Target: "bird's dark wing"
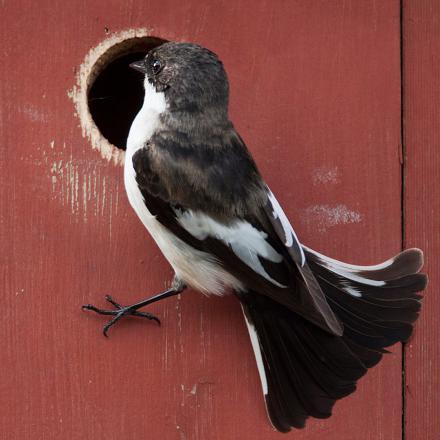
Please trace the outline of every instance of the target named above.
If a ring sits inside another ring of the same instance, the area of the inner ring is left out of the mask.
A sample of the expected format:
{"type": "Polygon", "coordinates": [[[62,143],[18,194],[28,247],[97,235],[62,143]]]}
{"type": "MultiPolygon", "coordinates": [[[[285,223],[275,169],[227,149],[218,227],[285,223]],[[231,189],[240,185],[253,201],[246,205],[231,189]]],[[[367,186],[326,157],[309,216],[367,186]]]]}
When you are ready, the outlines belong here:
{"type": "Polygon", "coordinates": [[[133,157],[133,165],[136,172],[136,179],[148,209],[160,222],[179,238],[196,249],[212,254],[225,269],[253,291],[267,296],[332,334],[342,334],[342,328],[327,303],[319,285],[308,267],[295,235],[275,199],[262,180],[244,144],[233,129],[228,134],[197,145],[188,146],[188,138],[165,134],[155,136],[146,147],[137,151],[133,157]]]}
{"type": "Polygon", "coordinates": [[[325,330],[329,329],[334,335],[341,335],[343,331],[341,324],[331,309],[321,288],[317,280],[309,267],[303,248],[296,235],[290,223],[280,205],[268,187],[267,190],[268,197],[264,209],[263,216],[269,220],[279,240],[282,241],[289,255],[295,263],[296,272],[303,283],[299,284],[306,288],[303,290],[302,299],[305,299],[304,306],[305,310],[309,310],[309,313],[316,314],[316,318],[322,317],[324,324],[321,322],[319,326],[325,330]]]}

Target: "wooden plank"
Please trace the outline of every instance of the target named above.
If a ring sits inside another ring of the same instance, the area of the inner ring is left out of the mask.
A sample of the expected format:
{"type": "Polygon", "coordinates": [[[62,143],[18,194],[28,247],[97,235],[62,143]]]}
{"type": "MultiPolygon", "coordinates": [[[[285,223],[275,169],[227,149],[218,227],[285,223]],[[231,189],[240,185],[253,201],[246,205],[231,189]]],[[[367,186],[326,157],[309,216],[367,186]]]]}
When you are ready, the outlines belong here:
{"type": "MultiPolygon", "coordinates": [[[[1,126],[0,149],[2,315],[0,330],[2,337],[0,388],[7,400],[0,413],[0,425],[7,439],[136,439],[140,438],[220,440],[229,439],[279,439],[267,421],[255,363],[238,304],[232,297],[210,299],[191,291],[150,308],[164,320],[161,328],[141,322],[123,322],[106,341],[100,334],[101,319],[81,313],[81,303],[99,303],[106,292],[127,304],[162,289],[171,278],[171,271],[129,207],[124,192],[121,169],[103,160],[82,135],[67,92],[75,83],[75,73],[88,50],[113,33],[127,28],[150,27],[158,38],[196,41],[215,50],[224,61],[231,78],[231,116],[304,242],[332,256],[362,264],[384,259],[400,249],[400,111],[399,2],[395,0],[376,2],[308,0],[270,2],[266,0],[213,1],[203,3],[193,0],[63,2],[26,0],[2,5],[1,126]]],[[[330,421],[311,421],[305,431],[290,433],[286,439],[399,439],[401,435],[401,355],[398,347],[360,383],[357,393],[338,404],[330,421]]]]}
{"type": "Polygon", "coordinates": [[[425,250],[426,270],[431,281],[424,302],[421,318],[416,328],[415,335],[406,348],[406,414],[405,432],[407,440],[438,439],[440,430],[440,350],[438,338],[438,318],[440,314],[440,299],[436,293],[440,284],[440,274],[438,262],[440,251],[440,205],[438,181],[440,174],[440,105],[440,3],[433,0],[424,0],[416,2],[404,1],[404,88],[406,171],[405,186],[405,243],[407,247],[418,246],[425,250]]]}

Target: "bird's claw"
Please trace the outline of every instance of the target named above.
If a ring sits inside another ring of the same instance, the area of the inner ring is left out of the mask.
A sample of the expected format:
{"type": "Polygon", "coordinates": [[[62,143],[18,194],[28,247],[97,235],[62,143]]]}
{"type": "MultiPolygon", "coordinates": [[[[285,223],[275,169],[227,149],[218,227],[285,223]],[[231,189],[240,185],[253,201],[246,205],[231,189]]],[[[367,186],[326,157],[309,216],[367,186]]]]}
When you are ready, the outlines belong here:
{"type": "Polygon", "coordinates": [[[114,300],[113,299],[110,295],[106,295],[105,298],[105,300],[115,306],[116,308],[121,309],[122,307],[121,305],[114,300]]]}
{"type": "Polygon", "coordinates": [[[149,320],[155,320],[160,326],[160,320],[156,316],[151,314],[147,312],[139,312],[136,307],[132,306],[123,306],[114,300],[110,295],[106,295],[104,299],[116,308],[112,310],[101,309],[96,307],[91,304],[87,304],[82,306],[82,310],[89,310],[94,312],[98,314],[106,315],[110,315],[114,316],[103,328],[103,335],[108,338],[108,329],[112,326],[122,318],[126,316],[135,316],[145,318],[149,320]]]}

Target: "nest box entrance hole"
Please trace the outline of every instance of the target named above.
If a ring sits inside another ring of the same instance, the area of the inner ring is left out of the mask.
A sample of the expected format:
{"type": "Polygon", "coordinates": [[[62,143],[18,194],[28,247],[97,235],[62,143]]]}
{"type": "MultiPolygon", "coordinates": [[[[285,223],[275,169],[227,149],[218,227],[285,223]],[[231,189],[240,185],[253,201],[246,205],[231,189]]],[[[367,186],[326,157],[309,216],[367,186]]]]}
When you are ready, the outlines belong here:
{"type": "Polygon", "coordinates": [[[87,100],[90,113],[94,122],[101,133],[112,145],[122,150],[126,150],[126,142],[132,121],[142,106],[144,94],[142,75],[130,68],[129,64],[145,57],[146,53],[167,41],[162,39],[148,36],[130,38],[111,47],[98,59],[91,71],[88,83],[87,100]]]}

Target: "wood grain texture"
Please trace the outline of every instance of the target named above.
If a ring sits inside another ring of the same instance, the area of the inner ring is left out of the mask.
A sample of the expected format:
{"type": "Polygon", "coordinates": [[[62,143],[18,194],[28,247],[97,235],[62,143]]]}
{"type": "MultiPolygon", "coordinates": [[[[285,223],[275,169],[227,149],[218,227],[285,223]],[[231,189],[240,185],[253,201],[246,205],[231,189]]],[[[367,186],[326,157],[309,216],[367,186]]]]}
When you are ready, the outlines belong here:
{"type": "Polygon", "coordinates": [[[440,426],[440,357],[439,334],[440,299],[437,293],[440,283],[440,271],[438,261],[440,250],[440,200],[438,195],[440,171],[440,58],[440,3],[436,1],[423,0],[418,2],[404,1],[404,88],[406,169],[405,188],[405,238],[407,247],[418,246],[425,250],[426,271],[430,280],[420,321],[416,327],[415,335],[406,348],[406,440],[433,440],[439,438],[440,426]]]}
{"type": "MultiPolygon", "coordinates": [[[[224,61],[231,80],[231,116],[304,243],[334,257],[361,264],[381,261],[400,250],[400,92],[399,1],[252,0],[199,2],[170,0],[70,2],[22,0],[2,3],[0,83],[1,112],[0,127],[0,212],[2,317],[0,327],[2,338],[0,388],[4,403],[0,415],[1,437],[16,440],[155,438],[167,440],[279,439],[266,418],[256,366],[239,306],[233,298],[205,298],[193,291],[150,308],[162,318],[162,328],[134,320],[120,324],[106,341],[101,334],[102,319],[81,313],[81,303],[99,303],[108,292],[121,302],[130,303],[164,288],[173,274],[128,205],[123,188],[122,169],[104,161],[82,136],[67,92],[75,84],[75,74],[86,53],[110,33],[129,28],[150,27],[158,38],[195,41],[214,49],[224,61]]],[[[305,431],[295,431],[283,438],[352,440],[401,439],[401,351],[397,348],[362,381],[356,394],[338,403],[330,420],[309,422],[305,431]]]]}

